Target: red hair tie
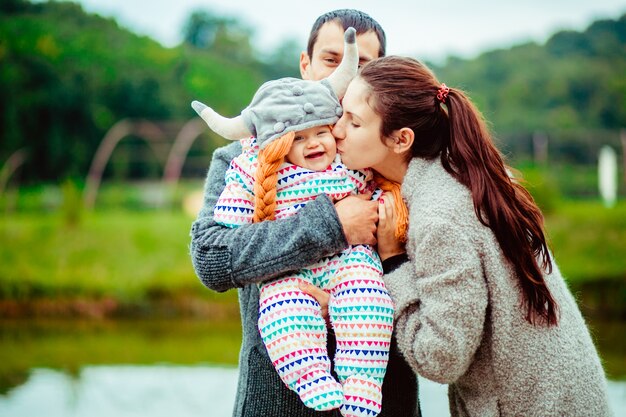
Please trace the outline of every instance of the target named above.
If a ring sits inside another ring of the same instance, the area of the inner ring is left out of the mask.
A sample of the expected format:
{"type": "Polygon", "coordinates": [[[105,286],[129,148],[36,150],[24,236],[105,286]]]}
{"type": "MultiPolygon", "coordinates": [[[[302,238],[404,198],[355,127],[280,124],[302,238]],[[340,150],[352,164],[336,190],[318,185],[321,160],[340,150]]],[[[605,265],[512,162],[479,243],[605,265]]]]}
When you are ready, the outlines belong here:
{"type": "Polygon", "coordinates": [[[449,86],[448,88],[445,83],[442,83],[439,89],[438,88],[437,98],[440,102],[445,103],[446,99],[450,90],[449,86]]]}

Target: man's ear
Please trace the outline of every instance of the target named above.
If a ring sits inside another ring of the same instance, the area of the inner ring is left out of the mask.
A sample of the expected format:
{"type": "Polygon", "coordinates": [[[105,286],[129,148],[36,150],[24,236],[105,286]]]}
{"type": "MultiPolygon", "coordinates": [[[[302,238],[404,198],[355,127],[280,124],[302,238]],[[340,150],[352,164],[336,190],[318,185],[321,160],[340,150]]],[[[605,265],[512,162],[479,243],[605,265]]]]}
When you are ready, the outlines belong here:
{"type": "Polygon", "coordinates": [[[301,77],[304,80],[309,80],[310,78],[309,73],[309,69],[311,64],[310,59],[306,51],[302,51],[300,57],[300,66],[299,64],[300,69],[301,77]]]}
{"type": "Polygon", "coordinates": [[[410,128],[407,127],[396,130],[393,134],[394,141],[393,148],[394,152],[398,154],[404,153],[410,150],[414,142],[415,136],[413,130],[410,128]]]}

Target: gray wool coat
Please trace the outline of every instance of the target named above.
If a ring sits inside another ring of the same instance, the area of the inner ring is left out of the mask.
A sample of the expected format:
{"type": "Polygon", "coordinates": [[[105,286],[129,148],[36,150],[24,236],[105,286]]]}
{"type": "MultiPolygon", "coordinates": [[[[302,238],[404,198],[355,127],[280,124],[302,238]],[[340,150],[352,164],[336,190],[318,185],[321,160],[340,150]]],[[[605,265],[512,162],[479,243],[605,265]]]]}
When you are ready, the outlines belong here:
{"type": "Polygon", "coordinates": [[[409,225],[407,251],[410,260],[385,277],[387,287],[396,302],[396,333],[399,349],[419,375],[439,383],[450,384],[448,392],[452,416],[569,416],[591,416],[598,417],[611,415],[608,404],[605,374],[588,330],[575,301],[556,265],[545,280],[559,307],[559,322],[557,327],[534,326],[525,321],[525,312],[521,305],[521,294],[514,271],[503,255],[492,231],[477,220],[469,190],[444,170],[439,158],[431,161],[415,158],[411,161],[401,189],[409,207],[409,225]]]}
{"type": "MultiPolygon", "coordinates": [[[[214,206],[225,185],[224,175],[232,159],[241,153],[241,145],[237,141],[214,152],[205,185],[203,206],[191,229],[191,257],[195,272],[205,286],[212,290],[221,292],[231,289],[238,289],[243,336],[239,359],[239,378],[233,417],[340,417],[339,411],[317,412],[305,407],[295,393],[286,388],[272,365],[257,328],[259,300],[258,282],[275,278],[288,271],[300,269],[317,261],[323,257],[337,253],[348,246],[333,204],[329,198],[323,195],[303,207],[297,215],[274,222],[267,221],[252,225],[245,225],[235,229],[228,229],[216,223],[213,219],[214,206]]],[[[394,338],[391,345],[390,358],[382,389],[383,395],[382,411],[378,417],[419,417],[417,378],[397,349],[394,338]]],[[[331,355],[334,348],[333,336],[329,334],[329,351],[331,355]]]]}

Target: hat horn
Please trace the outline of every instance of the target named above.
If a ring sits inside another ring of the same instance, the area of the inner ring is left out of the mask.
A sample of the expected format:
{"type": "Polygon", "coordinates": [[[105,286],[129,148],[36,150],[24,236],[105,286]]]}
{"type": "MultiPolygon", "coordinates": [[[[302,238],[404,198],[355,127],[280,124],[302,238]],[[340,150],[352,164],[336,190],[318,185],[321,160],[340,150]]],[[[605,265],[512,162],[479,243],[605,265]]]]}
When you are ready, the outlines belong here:
{"type": "Polygon", "coordinates": [[[357,75],[359,57],[358,52],[358,47],[356,43],[356,31],[353,27],[349,27],[344,34],[344,52],[342,61],[337,68],[327,79],[333,90],[339,99],[343,97],[350,81],[357,75]]]}
{"type": "Polygon", "coordinates": [[[191,105],[192,107],[214,132],[229,140],[238,140],[250,136],[251,132],[246,126],[241,116],[234,117],[229,119],[220,115],[211,108],[198,101],[193,101],[191,105]]]}

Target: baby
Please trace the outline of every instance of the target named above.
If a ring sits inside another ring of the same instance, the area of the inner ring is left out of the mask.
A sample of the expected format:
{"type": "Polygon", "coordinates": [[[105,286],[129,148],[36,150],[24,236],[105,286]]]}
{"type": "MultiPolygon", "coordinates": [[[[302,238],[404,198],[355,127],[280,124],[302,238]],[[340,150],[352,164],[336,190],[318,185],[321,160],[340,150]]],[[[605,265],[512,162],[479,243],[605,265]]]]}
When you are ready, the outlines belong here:
{"type": "MultiPolygon", "coordinates": [[[[290,272],[275,280],[260,284],[259,330],[270,357],[283,382],[298,395],[306,406],[320,411],[338,408],[343,416],[376,416],[381,410],[381,386],[385,374],[393,325],[393,303],[382,281],[382,267],[377,253],[368,246],[359,244],[298,271],[290,272]],[[299,289],[299,281],[305,281],[330,292],[329,315],[337,340],[334,368],[340,382],[333,377],[326,347],[327,331],[319,303],[312,297],[299,289]]],[[[309,81],[287,78],[267,82],[258,90],[249,106],[236,119],[225,119],[201,103],[195,101],[192,106],[214,131],[228,138],[241,140],[243,152],[232,161],[226,175],[226,186],[214,208],[214,220],[229,227],[291,216],[318,195],[325,194],[335,201],[349,195],[367,190],[370,173],[349,170],[339,162],[331,127],[343,113],[339,101],[357,70],[358,58],[354,28],[349,28],[345,34],[345,56],[340,66],[332,75],[322,81],[309,81]]]]}

